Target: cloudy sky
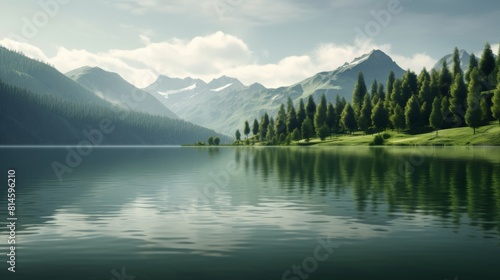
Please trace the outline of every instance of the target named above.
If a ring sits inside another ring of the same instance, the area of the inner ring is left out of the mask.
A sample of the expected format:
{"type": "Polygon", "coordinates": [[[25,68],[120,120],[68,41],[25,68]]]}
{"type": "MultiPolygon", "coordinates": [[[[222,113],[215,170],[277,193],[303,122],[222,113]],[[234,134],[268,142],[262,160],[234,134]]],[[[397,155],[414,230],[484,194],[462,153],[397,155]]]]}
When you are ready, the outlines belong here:
{"type": "Polygon", "coordinates": [[[89,0],[25,0],[21,1],[3,1],[0,22],[0,44],[12,49],[23,51],[26,55],[48,62],[64,73],[82,66],[98,66],[106,70],[116,72],[133,84],[143,87],[153,82],[159,74],[181,78],[189,76],[207,81],[222,75],[236,77],[246,84],[259,82],[269,87],[289,85],[322,71],[331,70],[375,48],[385,51],[403,68],[419,71],[424,67],[431,68],[437,60],[457,47],[479,55],[486,42],[490,42],[497,53],[500,39],[500,1],[494,0],[325,0],[309,1],[287,0],[89,0]]]}

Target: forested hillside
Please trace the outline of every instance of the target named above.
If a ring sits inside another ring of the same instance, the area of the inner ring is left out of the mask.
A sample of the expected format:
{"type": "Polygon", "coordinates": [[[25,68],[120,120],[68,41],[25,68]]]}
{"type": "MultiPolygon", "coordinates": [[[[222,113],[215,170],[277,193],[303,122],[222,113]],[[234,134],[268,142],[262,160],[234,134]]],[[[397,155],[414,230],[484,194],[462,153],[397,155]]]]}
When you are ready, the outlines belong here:
{"type": "Polygon", "coordinates": [[[45,94],[38,94],[22,89],[8,85],[0,81],[0,145],[75,145],[89,138],[90,132],[99,130],[103,137],[94,144],[103,145],[176,145],[204,141],[212,136],[219,136],[222,143],[228,143],[230,139],[211,130],[180,120],[117,109],[106,106],[99,106],[89,103],[80,103],[72,102],[53,96],[45,94]],[[106,130],[100,130],[100,125],[106,123],[106,130]]]}

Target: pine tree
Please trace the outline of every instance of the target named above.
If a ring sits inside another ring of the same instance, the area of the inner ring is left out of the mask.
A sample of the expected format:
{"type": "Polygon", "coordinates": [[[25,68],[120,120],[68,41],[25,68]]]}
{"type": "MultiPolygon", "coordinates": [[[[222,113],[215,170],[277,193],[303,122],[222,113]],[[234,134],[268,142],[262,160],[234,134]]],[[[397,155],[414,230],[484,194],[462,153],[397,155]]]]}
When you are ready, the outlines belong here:
{"type": "Polygon", "coordinates": [[[267,112],[262,116],[259,129],[260,135],[260,141],[265,141],[268,133],[269,120],[270,122],[267,112]]]}
{"type": "Polygon", "coordinates": [[[441,70],[439,74],[439,91],[442,97],[443,96],[449,96],[450,87],[453,80],[452,76],[448,68],[448,66],[446,60],[443,60],[441,70]]]}
{"type": "Polygon", "coordinates": [[[341,125],[340,121],[342,112],[346,104],[346,102],[344,98],[340,98],[340,97],[338,94],[335,99],[335,107],[336,119],[335,123],[336,123],[335,131],[337,132],[341,132],[341,125]]]}
{"type": "Polygon", "coordinates": [[[301,129],[301,127],[304,121],[307,116],[307,115],[304,104],[303,99],[300,99],[299,104],[299,108],[297,111],[297,120],[299,125],[298,127],[300,131],[301,129]]]}
{"type": "Polygon", "coordinates": [[[291,134],[295,129],[299,127],[299,123],[298,123],[296,110],[295,110],[292,99],[289,96],[288,100],[286,125],[287,127],[287,134],[291,134]]]}
{"type": "Polygon", "coordinates": [[[237,142],[241,141],[241,134],[239,130],[240,129],[236,130],[235,137],[236,135],[236,141],[239,141],[237,142]]]}
{"type": "Polygon", "coordinates": [[[449,98],[448,97],[439,98],[441,99],[441,115],[442,113],[444,123],[442,125],[443,127],[441,128],[447,128],[451,127],[455,120],[454,117],[453,113],[451,113],[450,108],[449,110],[450,106],[449,98]]]}
{"type": "Polygon", "coordinates": [[[475,68],[471,73],[469,87],[468,85],[467,104],[468,106],[465,117],[466,122],[469,127],[473,128],[475,136],[476,130],[480,125],[481,123],[480,97],[481,98],[480,94],[480,90],[479,71],[475,68]]]}
{"type": "Polygon", "coordinates": [[[320,102],[317,107],[316,112],[314,118],[314,126],[319,137],[319,130],[326,124],[327,114],[327,102],[324,93],[321,97],[320,102]]]}
{"type": "Polygon", "coordinates": [[[463,72],[461,68],[461,64],[460,55],[459,51],[457,47],[455,47],[453,55],[452,77],[455,78],[459,73],[463,78],[463,72]]]}
{"type": "Polygon", "coordinates": [[[258,119],[254,119],[253,125],[252,132],[254,136],[257,136],[259,132],[259,124],[257,120],[258,119]]]}
{"type": "Polygon", "coordinates": [[[432,69],[430,73],[430,91],[433,98],[437,96],[439,96],[439,73],[434,69],[432,69]]]}
{"type": "Polygon", "coordinates": [[[358,121],[358,126],[361,131],[365,131],[366,132],[371,125],[372,123],[371,115],[372,113],[372,105],[370,97],[366,94],[363,101],[363,105],[361,109],[358,121]]]}
{"type": "Polygon", "coordinates": [[[466,109],[464,105],[466,105],[467,93],[467,88],[462,77],[459,72],[455,77],[453,84],[451,88],[450,111],[454,114],[455,118],[455,122],[460,126],[464,123],[464,117],[466,109]]]}
{"type": "Polygon", "coordinates": [[[488,42],[485,46],[482,56],[479,63],[479,73],[480,77],[479,79],[485,84],[488,89],[491,89],[491,84],[493,83],[493,79],[496,78],[491,75],[495,69],[496,63],[491,47],[489,43],[488,42]]]}
{"type": "Polygon", "coordinates": [[[353,108],[350,103],[347,103],[341,115],[341,124],[343,128],[345,131],[349,131],[351,134],[356,130],[357,126],[354,109],[353,108]]]}
{"type": "Polygon", "coordinates": [[[285,107],[282,103],[278,111],[275,124],[275,131],[278,138],[279,139],[283,133],[284,134],[286,135],[287,131],[286,123],[287,115],[286,117],[285,107]]]}
{"type": "Polygon", "coordinates": [[[402,108],[401,108],[398,103],[394,109],[394,111],[393,115],[390,116],[390,120],[393,126],[397,131],[399,134],[399,131],[405,127],[405,116],[402,108]]]}
{"type": "Polygon", "coordinates": [[[330,132],[336,132],[336,113],[332,103],[330,102],[329,101],[327,107],[326,122],[328,129],[329,127],[330,132]]]}
{"type": "Polygon", "coordinates": [[[409,68],[405,73],[403,77],[403,83],[406,81],[408,85],[409,89],[409,93],[407,96],[408,100],[411,96],[411,95],[415,95],[418,94],[418,78],[414,71],[411,71],[409,68]]]}
{"type": "Polygon", "coordinates": [[[470,76],[472,72],[475,68],[479,68],[479,64],[475,55],[473,52],[470,56],[469,62],[467,70],[465,74],[465,80],[467,84],[470,82],[470,76]]]}
{"type": "Polygon", "coordinates": [[[434,96],[432,96],[430,88],[430,80],[426,79],[425,79],[422,84],[419,92],[419,99],[422,104],[421,111],[423,123],[423,125],[427,125],[431,113],[433,100],[434,100],[434,96]]]}
{"type": "Polygon", "coordinates": [[[277,135],[275,128],[276,123],[275,122],[273,117],[271,117],[267,128],[267,137],[268,143],[270,143],[274,144],[278,141],[275,140],[278,138],[277,135]]]}
{"type": "Polygon", "coordinates": [[[306,118],[302,124],[301,131],[302,129],[302,138],[304,138],[308,143],[313,134],[313,125],[311,119],[308,118],[310,117],[306,117],[306,118]]]}
{"type": "Polygon", "coordinates": [[[247,140],[248,138],[249,133],[250,135],[250,127],[248,121],[245,121],[244,132],[244,133],[246,137],[247,140]]]}
{"type": "Polygon", "coordinates": [[[372,122],[374,127],[378,129],[379,131],[384,130],[386,129],[389,123],[389,115],[388,110],[384,107],[384,103],[385,102],[379,101],[375,107],[373,109],[371,119],[372,117],[372,122]]]}
{"type": "Polygon", "coordinates": [[[312,95],[310,95],[306,104],[306,108],[305,106],[307,117],[312,121],[314,120],[314,116],[316,112],[316,107],[317,107],[312,95]]]}
{"type": "Polygon", "coordinates": [[[413,130],[417,128],[421,125],[421,120],[420,105],[418,100],[416,96],[414,94],[408,101],[405,110],[405,117],[406,125],[408,129],[413,130]]]}
{"type": "Polygon", "coordinates": [[[425,81],[429,81],[430,84],[430,75],[428,71],[427,71],[425,67],[424,67],[420,73],[418,77],[418,87],[420,90],[425,81]]]}
{"type": "Polygon", "coordinates": [[[441,100],[437,97],[436,96],[432,104],[432,111],[430,117],[429,122],[432,128],[436,129],[436,138],[438,135],[438,131],[441,127],[443,123],[443,117],[441,109],[441,100]]]}
{"type": "Polygon", "coordinates": [[[362,72],[359,72],[356,84],[352,94],[352,106],[355,112],[355,115],[358,116],[361,109],[362,104],[364,97],[367,93],[366,82],[365,84],[364,76],[362,72]]]}
{"type": "Polygon", "coordinates": [[[297,141],[299,141],[301,138],[301,133],[299,129],[297,127],[292,133],[292,140],[297,141]]]}
{"type": "Polygon", "coordinates": [[[404,107],[406,103],[405,104],[405,99],[403,95],[402,89],[402,85],[400,80],[398,79],[396,79],[393,86],[393,90],[391,94],[391,99],[393,102],[393,106],[394,108],[395,104],[399,104],[402,107],[404,107]]]}
{"type": "Polygon", "coordinates": [[[389,95],[391,94],[393,90],[393,86],[395,82],[396,79],[395,74],[393,71],[390,71],[387,81],[386,91],[388,96],[389,95]]]}

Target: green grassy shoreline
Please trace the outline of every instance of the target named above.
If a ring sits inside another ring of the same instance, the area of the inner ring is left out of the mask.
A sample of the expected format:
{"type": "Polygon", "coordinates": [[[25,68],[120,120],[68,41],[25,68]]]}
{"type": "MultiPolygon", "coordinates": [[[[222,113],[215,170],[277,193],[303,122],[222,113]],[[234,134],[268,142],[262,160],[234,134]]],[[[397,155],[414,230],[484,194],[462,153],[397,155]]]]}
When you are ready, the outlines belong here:
{"type": "MultiPolygon", "coordinates": [[[[413,134],[388,130],[381,134],[386,134],[390,137],[384,141],[384,146],[500,146],[500,126],[497,121],[476,129],[475,136],[472,129],[468,127],[452,128],[438,131],[438,135],[434,132],[418,134],[413,134]]],[[[322,141],[318,138],[312,138],[307,143],[305,140],[293,141],[289,146],[369,146],[373,141],[375,134],[369,135],[360,132],[350,135],[333,135],[322,141]]],[[[250,145],[245,144],[246,140],[242,140],[239,144],[223,145],[221,146],[284,146],[282,145],[270,145],[266,143],[250,141],[250,145]]]]}

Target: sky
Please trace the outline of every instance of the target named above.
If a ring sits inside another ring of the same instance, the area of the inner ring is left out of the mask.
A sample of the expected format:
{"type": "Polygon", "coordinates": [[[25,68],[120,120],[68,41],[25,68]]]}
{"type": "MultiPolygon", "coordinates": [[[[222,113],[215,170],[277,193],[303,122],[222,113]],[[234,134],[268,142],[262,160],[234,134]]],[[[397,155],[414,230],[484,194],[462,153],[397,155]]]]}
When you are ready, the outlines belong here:
{"type": "Polygon", "coordinates": [[[419,72],[424,67],[430,69],[442,57],[457,47],[479,55],[488,41],[497,54],[500,40],[500,0],[320,0],[315,1],[283,0],[85,0],[38,0],[8,1],[2,0],[0,23],[0,44],[10,49],[21,51],[28,56],[47,62],[64,73],[83,66],[96,66],[119,74],[126,80],[139,87],[145,87],[155,81],[159,75],[182,78],[186,77],[199,78],[207,82],[223,75],[235,77],[248,85],[257,82],[269,87],[279,87],[293,84],[322,71],[330,71],[374,49],[379,49],[387,53],[403,68],[419,72]]]}

